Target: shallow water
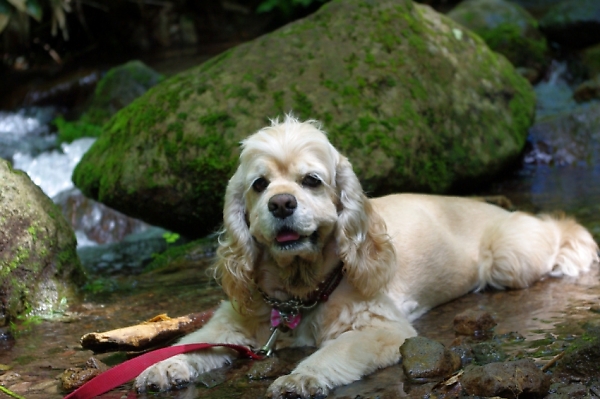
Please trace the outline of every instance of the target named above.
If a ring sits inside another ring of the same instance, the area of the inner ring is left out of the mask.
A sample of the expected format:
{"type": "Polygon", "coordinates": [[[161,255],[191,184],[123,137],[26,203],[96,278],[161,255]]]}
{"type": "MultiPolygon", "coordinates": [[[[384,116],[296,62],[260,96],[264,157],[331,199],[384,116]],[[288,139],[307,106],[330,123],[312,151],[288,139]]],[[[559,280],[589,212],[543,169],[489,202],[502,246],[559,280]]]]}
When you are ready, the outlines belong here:
{"type": "MultiPolygon", "coordinates": [[[[89,297],[80,305],[73,306],[64,314],[57,314],[54,320],[47,320],[26,327],[16,340],[0,341],[0,365],[11,367],[0,378],[0,384],[29,399],[60,399],[65,394],[58,387],[57,376],[66,368],[83,365],[91,355],[91,351],[81,349],[79,339],[83,334],[94,331],[104,331],[137,323],[164,312],[174,317],[215,307],[223,298],[221,291],[214,283],[210,284],[205,269],[209,262],[204,260],[174,270],[116,279],[116,291],[110,294],[89,297]]],[[[420,334],[438,340],[447,345],[454,341],[453,320],[456,314],[474,307],[487,310],[494,316],[498,324],[494,331],[497,335],[516,331],[527,339],[512,348],[513,352],[532,352],[538,349],[534,343],[541,339],[558,339],[582,333],[581,326],[584,321],[600,320],[599,308],[600,288],[597,275],[593,274],[579,281],[548,278],[526,290],[506,291],[493,291],[470,294],[433,310],[414,323],[420,334]]],[[[226,369],[213,372],[205,378],[206,384],[200,383],[180,391],[143,396],[149,398],[199,398],[260,397],[273,378],[250,380],[247,376],[253,366],[251,361],[243,360],[226,369]]],[[[395,365],[348,386],[339,388],[329,396],[333,398],[376,397],[404,397],[405,383],[401,366],[395,365]]],[[[296,362],[310,353],[309,349],[283,352],[278,355],[283,361],[278,373],[288,373],[296,362]]],[[[125,360],[124,354],[100,354],[98,358],[110,366],[125,360]]],[[[128,385],[100,397],[113,399],[131,396],[128,385]]],[[[546,362],[556,353],[548,352],[547,356],[536,358],[539,364],[546,362]]]]}

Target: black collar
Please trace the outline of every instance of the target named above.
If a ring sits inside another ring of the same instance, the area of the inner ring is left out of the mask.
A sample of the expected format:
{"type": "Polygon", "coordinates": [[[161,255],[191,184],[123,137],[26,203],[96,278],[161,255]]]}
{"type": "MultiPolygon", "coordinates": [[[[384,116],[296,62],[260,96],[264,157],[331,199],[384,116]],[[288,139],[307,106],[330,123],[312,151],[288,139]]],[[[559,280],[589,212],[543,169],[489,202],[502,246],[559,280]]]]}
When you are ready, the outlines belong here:
{"type": "Polygon", "coordinates": [[[265,302],[273,308],[283,313],[291,315],[299,314],[300,310],[314,308],[319,302],[326,302],[331,294],[338,286],[343,276],[343,264],[341,261],[338,266],[329,274],[325,280],[321,282],[315,290],[304,300],[296,297],[283,301],[269,296],[262,290],[258,288],[265,302]]]}

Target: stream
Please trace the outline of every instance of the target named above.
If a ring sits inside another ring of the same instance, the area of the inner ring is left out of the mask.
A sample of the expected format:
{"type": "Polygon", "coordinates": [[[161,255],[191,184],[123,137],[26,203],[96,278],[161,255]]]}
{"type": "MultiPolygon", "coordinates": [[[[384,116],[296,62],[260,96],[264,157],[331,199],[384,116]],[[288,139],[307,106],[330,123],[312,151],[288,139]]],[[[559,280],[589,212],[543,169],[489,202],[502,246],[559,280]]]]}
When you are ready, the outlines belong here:
{"type": "MultiPolygon", "coordinates": [[[[81,348],[79,338],[85,333],[112,329],[139,323],[161,313],[174,317],[215,307],[224,297],[219,287],[207,277],[208,257],[203,255],[181,261],[169,268],[142,274],[138,273],[141,260],[165,249],[164,231],[131,219],[81,197],[69,181],[72,169],[93,140],[84,138],[68,145],[58,145],[47,125],[55,111],[51,107],[0,113],[0,156],[12,160],[17,168],[25,170],[42,189],[61,206],[77,232],[80,254],[86,265],[102,272],[111,288],[100,292],[87,291],[83,302],[69,306],[68,310],[26,323],[15,330],[16,339],[0,339],[0,384],[26,399],[57,399],[63,397],[57,378],[66,368],[83,365],[93,354],[81,348]],[[123,250],[124,241],[131,250],[123,250]]],[[[448,345],[456,338],[453,329],[453,316],[467,309],[477,308],[488,311],[498,322],[494,334],[517,333],[525,338],[507,352],[535,353],[535,361],[546,362],[556,353],[551,350],[538,352],[543,345],[556,346],[570,337],[580,335],[585,322],[600,322],[600,286],[597,273],[576,280],[546,278],[527,290],[493,291],[471,294],[434,309],[414,323],[420,334],[448,345]]],[[[544,153],[532,132],[533,149],[526,154],[521,167],[501,177],[476,195],[504,195],[516,208],[534,212],[551,212],[562,210],[575,217],[591,230],[596,240],[600,240],[600,184],[600,158],[599,129],[591,132],[584,146],[589,153],[584,162],[570,160],[567,156],[560,157],[562,147],[544,153]],[[554,162],[547,162],[547,156],[554,157],[554,162]]],[[[247,375],[255,366],[249,361],[238,361],[228,368],[212,373],[200,382],[180,391],[142,396],[156,398],[247,398],[260,397],[272,379],[248,380],[247,375]]],[[[378,397],[404,397],[405,380],[400,366],[392,366],[348,386],[336,389],[329,398],[378,397]]],[[[578,105],[571,103],[558,69],[557,75],[537,87],[540,103],[538,121],[558,110],[577,110],[578,105]]],[[[98,359],[110,366],[124,361],[126,354],[97,354],[98,359]]],[[[284,351],[280,356],[292,363],[309,353],[310,349],[284,351]]],[[[130,389],[128,385],[101,396],[106,399],[126,398],[130,389]]]]}

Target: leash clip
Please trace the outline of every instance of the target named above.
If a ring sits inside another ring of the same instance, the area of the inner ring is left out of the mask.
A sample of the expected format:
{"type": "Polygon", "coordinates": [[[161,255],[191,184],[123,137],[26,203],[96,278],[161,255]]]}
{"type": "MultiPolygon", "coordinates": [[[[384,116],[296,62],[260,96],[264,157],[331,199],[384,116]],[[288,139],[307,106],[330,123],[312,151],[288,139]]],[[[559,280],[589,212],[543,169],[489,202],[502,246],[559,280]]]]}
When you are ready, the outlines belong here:
{"type": "Polygon", "coordinates": [[[266,357],[271,357],[274,351],[276,342],[278,337],[281,332],[280,328],[276,327],[274,327],[270,330],[272,330],[271,334],[265,345],[259,350],[258,349],[257,354],[266,357]]]}

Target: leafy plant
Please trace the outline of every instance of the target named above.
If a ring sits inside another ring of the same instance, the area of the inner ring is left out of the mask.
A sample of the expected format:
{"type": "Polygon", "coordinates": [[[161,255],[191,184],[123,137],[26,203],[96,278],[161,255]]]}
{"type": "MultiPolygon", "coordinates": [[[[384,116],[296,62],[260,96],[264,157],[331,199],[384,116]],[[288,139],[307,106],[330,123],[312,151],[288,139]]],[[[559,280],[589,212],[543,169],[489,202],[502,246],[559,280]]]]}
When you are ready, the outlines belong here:
{"type": "Polygon", "coordinates": [[[162,236],[165,240],[167,244],[172,244],[179,240],[180,236],[178,233],[168,232],[167,232],[162,235],[162,236]]]}
{"type": "Polygon", "coordinates": [[[26,31],[29,25],[28,16],[40,23],[44,16],[44,8],[49,9],[51,21],[51,32],[54,37],[60,29],[65,40],[69,38],[66,22],[66,13],[71,11],[70,0],[0,0],[0,33],[2,33],[12,19],[16,22],[20,30],[26,31]]]}

